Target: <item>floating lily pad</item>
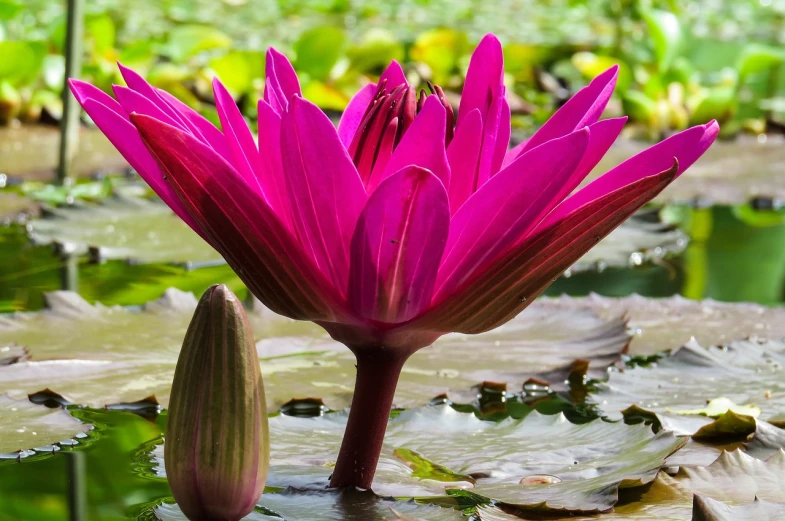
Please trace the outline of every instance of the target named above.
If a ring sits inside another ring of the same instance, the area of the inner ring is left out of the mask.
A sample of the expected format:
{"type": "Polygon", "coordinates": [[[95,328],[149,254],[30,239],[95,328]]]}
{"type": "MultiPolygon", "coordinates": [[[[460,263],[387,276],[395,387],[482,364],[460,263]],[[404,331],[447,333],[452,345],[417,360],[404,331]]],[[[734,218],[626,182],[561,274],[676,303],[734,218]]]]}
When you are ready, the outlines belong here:
{"type": "MultiPolygon", "coordinates": [[[[664,431],[655,435],[644,425],[633,426],[599,420],[583,424],[570,423],[562,414],[548,416],[533,412],[521,420],[507,419],[500,422],[483,421],[468,413],[460,413],[444,405],[408,409],[389,422],[384,446],[372,488],[378,495],[400,497],[443,497],[451,489],[468,490],[481,497],[517,506],[536,513],[602,512],[611,508],[616,501],[619,488],[638,486],[653,481],[667,458],[687,441],[664,431]]],[[[300,418],[281,415],[270,418],[271,464],[267,486],[304,488],[319,490],[327,486],[346,424],[346,413],[336,413],[314,418],[300,418]]],[[[164,474],[161,447],[153,454],[159,473],[164,474]]]]}
{"type": "MultiPolygon", "coordinates": [[[[717,142],[708,150],[704,156],[674,183],[667,187],[655,200],[666,202],[691,202],[697,199],[715,204],[737,204],[744,203],[752,197],[760,196],[785,199],[785,158],[782,154],[783,138],[770,135],[763,144],[755,138],[747,136],[728,142],[717,142]]],[[[589,181],[615,165],[648,147],[648,143],[626,140],[618,140],[591,175],[589,181]]]]}
{"type": "Polygon", "coordinates": [[[775,521],[785,519],[785,503],[774,503],[761,500],[756,497],[754,501],[746,505],[733,506],[696,494],[694,499],[692,520],[697,521],[775,521]]]}
{"type": "Polygon", "coordinates": [[[26,399],[17,400],[5,395],[0,395],[0,459],[24,457],[32,454],[36,451],[43,452],[51,452],[58,449],[57,444],[61,443],[73,444],[73,438],[90,430],[91,426],[81,422],[62,409],[51,409],[43,405],[37,405],[26,399]]]}
{"type": "MultiPolygon", "coordinates": [[[[698,468],[682,468],[674,477],[661,472],[654,483],[639,496],[633,496],[602,516],[601,520],[618,521],[685,521],[691,518],[693,507],[693,495],[698,494],[736,507],[751,504],[756,497],[764,501],[782,502],[785,479],[785,452],[781,451],[765,461],[754,458],[740,451],[725,452],[711,465],[698,468]]],[[[515,510],[502,506],[482,506],[477,510],[481,521],[511,521],[519,519],[515,510]]],[[[596,521],[597,517],[574,517],[571,521],[596,521]]],[[[732,518],[741,520],[745,518],[732,518]]]]}
{"type": "Polygon", "coordinates": [[[136,262],[156,263],[199,263],[222,262],[221,256],[184,223],[164,204],[158,200],[149,200],[144,198],[116,195],[98,204],[89,204],[50,209],[43,218],[31,221],[28,225],[29,234],[35,243],[44,244],[55,242],[64,244],[66,248],[79,254],[89,253],[100,260],[120,259],[130,259],[136,262]]]}
{"type": "MultiPolygon", "coordinates": [[[[720,347],[702,347],[694,340],[648,367],[633,367],[611,372],[608,381],[598,385],[598,393],[591,398],[611,417],[616,417],[631,404],[656,414],[666,429],[678,424],[685,435],[695,433],[683,431],[702,427],[712,422],[708,416],[694,416],[690,419],[683,416],[674,415],[674,411],[689,409],[702,409],[708,401],[721,395],[739,405],[754,406],[762,409],[762,420],[785,412],[785,343],[779,341],[739,340],[720,347]],[[690,424],[684,420],[694,420],[690,424]]],[[[731,412],[737,416],[748,416],[732,410],[722,415],[728,418],[731,412]]]]}
{"type": "MultiPolygon", "coordinates": [[[[338,492],[332,491],[299,491],[291,488],[279,493],[264,494],[259,501],[257,510],[244,518],[245,521],[417,521],[421,519],[429,521],[459,521],[466,518],[459,512],[453,509],[407,501],[380,498],[369,492],[351,491],[338,492]]],[[[161,521],[188,521],[177,506],[168,502],[155,507],[155,515],[161,521]]]]}
{"type": "MultiPolygon", "coordinates": [[[[666,298],[648,298],[637,295],[620,298],[603,297],[593,294],[583,299],[563,297],[562,306],[583,309],[589,308],[606,318],[625,316],[628,320],[633,335],[629,351],[632,355],[649,355],[676,348],[685,344],[693,337],[702,345],[719,345],[751,336],[774,339],[785,338],[785,308],[773,308],[750,303],[731,303],[719,302],[709,299],[697,301],[677,296],[666,298]]],[[[718,393],[706,398],[716,398],[725,394],[718,393]]]]}
{"type": "Polygon", "coordinates": [[[596,246],[587,252],[565,275],[593,269],[602,270],[609,267],[626,268],[658,261],[670,255],[681,253],[686,247],[688,243],[688,237],[680,230],[670,225],[657,221],[652,222],[640,214],[636,214],[612,232],[596,246]]]}
{"type": "MultiPolygon", "coordinates": [[[[48,386],[74,403],[98,406],[118,402],[132,402],[153,394],[165,407],[179,348],[197,301],[192,295],[169,289],[164,298],[147,304],[140,311],[89,304],[74,293],[58,292],[47,295],[49,308],[38,313],[24,313],[0,320],[0,342],[26,347],[33,360],[16,364],[12,371],[0,367],[0,390],[20,397],[48,386]]],[[[567,308],[562,303],[546,299],[533,305],[525,314],[493,332],[478,336],[449,335],[413,356],[405,368],[395,403],[404,406],[425,404],[436,395],[450,391],[469,394],[471,387],[486,380],[508,382],[512,391],[519,391],[523,382],[544,370],[560,371],[570,367],[575,357],[588,359],[598,375],[619,358],[629,339],[623,319],[600,319],[592,310],[567,308]]],[[[321,397],[330,408],[337,409],[349,405],[355,378],[355,361],[352,354],[312,323],[291,321],[260,309],[249,313],[256,334],[270,409],[275,410],[292,398],[321,397]]]]}

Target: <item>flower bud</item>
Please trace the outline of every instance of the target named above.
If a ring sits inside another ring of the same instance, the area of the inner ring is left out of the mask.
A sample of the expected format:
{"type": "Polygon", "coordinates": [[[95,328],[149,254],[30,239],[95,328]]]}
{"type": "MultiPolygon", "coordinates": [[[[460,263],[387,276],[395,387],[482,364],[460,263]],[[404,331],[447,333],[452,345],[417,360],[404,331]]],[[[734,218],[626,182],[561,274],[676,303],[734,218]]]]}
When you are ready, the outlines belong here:
{"type": "Polygon", "coordinates": [[[237,521],[252,511],[263,490],[269,466],[269,444],[266,406],[260,366],[251,328],[241,303],[224,285],[214,285],[203,294],[188,328],[176,368],[171,394],[165,442],[165,463],[167,475],[174,497],[184,514],[193,521],[237,521]]]}

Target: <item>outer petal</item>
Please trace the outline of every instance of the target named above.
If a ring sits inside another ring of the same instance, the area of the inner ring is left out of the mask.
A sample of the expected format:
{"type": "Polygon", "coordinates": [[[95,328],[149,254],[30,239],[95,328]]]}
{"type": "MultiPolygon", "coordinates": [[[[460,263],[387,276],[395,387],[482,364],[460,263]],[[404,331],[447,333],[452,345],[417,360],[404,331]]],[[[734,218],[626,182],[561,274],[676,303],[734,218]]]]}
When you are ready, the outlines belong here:
{"type": "Polygon", "coordinates": [[[463,204],[477,189],[479,185],[477,177],[479,160],[483,139],[483,126],[482,117],[479,109],[473,109],[463,120],[461,125],[456,129],[455,136],[447,149],[447,153],[451,174],[449,190],[451,213],[455,214],[463,204]]]}
{"type": "Polygon", "coordinates": [[[278,217],[288,228],[292,230],[291,215],[285,178],[282,164],[280,143],[281,117],[263,100],[258,101],[258,134],[259,150],[263,166],[265,191],[269,202],[278,217]]]}
{"type": "Polygon", "coordinates": [[[185,118],[170,104],[162,97],[158,95],[158,90],[148,83],[141,75],[117,62],[122,76],[129,88],[144,97],[175,121],[177,121],[180,128],[187,128],[185,118]]]}
{"type": "Polygon", "coordinates": [[[679,167],[676,176],[680,175],[700,157],[716,139],[719,131],[719,125],[714,121],[704,125],[690,128],[667,139],[634,156],[597,179],[558,206],[542,225],[549,225],[563,218],[574,210],[623,186],[667,169],[674,159],[678,159],[679,167]]]}
{"type": "Polygon", "coordinates": [[[338,125],[338,133],[343,144],[348,148],[352,141],[357,130],[368,107],[372,101],[377,88],[377,84],[368,84],[358,91],[348,104],[342,115],[338,125]]]}
{"type": "Polygon", "coordinates": [[[322,320],[333,321],[342,314],[343,303],[336,291],[314,265],[290,233],[286,231],[264,202],[250,189],[240,175],[222,158],[211,149],[189,134],[149,117],[135,114],[131,118],[145,143],[165,170],[171,183],[182,203],[201,226],[227,261],[256,296],[275,312],[295,319],[322,320]]]}
{"type": "Polygon", "coordinates": [[[366,203],[367,197],[358,173],[329,118],[318,107],[296,96],[282,119],[281,144],[284,171],[286,175],[289,198],[293,214],[293,224],[305,251],[335,287],[345,291],[348,281],[350,241],[359,215],[366,203]]]}
{"type": "Polygon", "coordinates": [[[535,227],[540,221],[559,201],[554,200],[581,160],[589,139],[589,129],[583,129],[560,139],[552,141],[526,154],[495,176],[471,197],[454,216],[450,226],[450,234],[437,281],[436,298],[449,293],[462,284],[477,270],[482,268],[503,250],[535,227]]]}
{"type": "Polygon", "coordinates": [[[430,171],[414,166],[408,166],[385,180],[371,196],[359,219],[352,241],[352,254],[348,296],[350,305],[357,315],[370,320],[392,323],[408,320],[420,313],[430,302],[437,272],[448,234],[450,217],[447,194],[442,183],[430,171]]]}
{"type": "Polygon", "coordinates": [[[618,66],[614,66],[593,79],[589,85],[579,91],[569,100],[528,140],[511,151],[517,154],[516,157],[552,139],[556,139],[584,126],[590,125],[598,121],[612,94],[615,86],[618,74],[618,66]]]}
{"type": "Polygon", "coordinates": [[[497,97],[492,103],[488,111],[484,124],[484,131],[483,142],[478,171],[478,187],[483,185],[488,179],[500,170],[504,156],[509,144],[511,129],[510,121],[511,117],[509,105],[504,97],[497,97]]]}
{"type": "Polygon", "coordinates": [[[390,158],[387,164],[382,178],[372,177],[368,183],[368,191],[372,192],[383,180],[408,165],[415,165],[429,170],[441,180],[445,187],[449,187],[450,171],[445,149],[446,111],[436,96],[429,96],[422,109],[406,132],[390,158]]]}
{"type": "Polygon", "coordinates": [[[384,87],[389,94],[395,87],[401,85],[408,85],[404,72],[399,62],[393,60],[381,75],[378,84],[378,88],[384,87]]]}
{"type": "Polygon", "coordinates": [[[583,207],[563,220],[545,229],[488,263],[489,268],[480,273],[452,292],[441,297],[430,311],[401,328],[402,331],[421,330],[444,332],[456,331],[473,334],[490,330],[508,321],[530,304],[558,276],[580,258],[583,254],[639,208],[658,194],[675,177],[676,166],[672,169],[625,186],[583,207]]]}
{"type": "Polygon", "coordinates": [[[126,87],[114,85],[112,87],[117,100],[120,104],[127,115],[135,112],[153,117],[163,122],[176,127],[182,130],[187,130],[181,121],[175,119],[148,98],[137,92],[126,87]]]}
{"type": "Polygon", "coordinates": [[[287,108],[289,103],[294,96],[298,96],[302,94],[298,79],[291,63],[286,56],[272,47],[268,49],[266,56],[266,81],[264,95],[264,100],[268,102],[275,111],[280,114],[287,108]]]}
{"type": "Polygon", "coordinates": [[[474,109],[479,109],[484,121],[493,101],[504,94],[503,78],[504,70],[502,46],[496,35],[488,34],[480,42],[472,55],[463,90],[458,115],[457,124],[460,125],[463,119],[474,109]]]}
{"type": "Polygon", "coordinates": [[[186,125],[195,136],[201,136],[203,142],[209,145],[224,158],[228,160],[231,156],[226,143],[224,136],[218,128],[200,114],[184,103],[169,93],[161,89],[156,89],[158,95],[178,112],[186,125]]]}
{"type": "Polygon", "coordinates": [[[267,201],[268,201],[263,185],[262,178],[261,158],[252,134],[233,98],[216,76],[213,80],[213,90],[218,114],[224,134],[233,159],[232,164],[243,177],[248,185],[267,201]]]}

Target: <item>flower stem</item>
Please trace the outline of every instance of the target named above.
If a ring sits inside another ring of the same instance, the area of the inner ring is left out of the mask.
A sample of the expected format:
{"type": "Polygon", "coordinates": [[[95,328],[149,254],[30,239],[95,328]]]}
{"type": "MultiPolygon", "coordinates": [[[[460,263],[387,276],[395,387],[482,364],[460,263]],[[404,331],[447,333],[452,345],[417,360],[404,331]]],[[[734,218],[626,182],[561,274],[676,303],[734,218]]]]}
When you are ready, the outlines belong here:
{"type": "Polygon", "coordinates": [[[403,366],[410,353],[399,350],[375,347],[367,349],[353,349],[357,359],[357,374],[355,388],[347,426],[330,485],[332,487],[354,487],[370,489],[380,454],[398,379],[403,366]]]}

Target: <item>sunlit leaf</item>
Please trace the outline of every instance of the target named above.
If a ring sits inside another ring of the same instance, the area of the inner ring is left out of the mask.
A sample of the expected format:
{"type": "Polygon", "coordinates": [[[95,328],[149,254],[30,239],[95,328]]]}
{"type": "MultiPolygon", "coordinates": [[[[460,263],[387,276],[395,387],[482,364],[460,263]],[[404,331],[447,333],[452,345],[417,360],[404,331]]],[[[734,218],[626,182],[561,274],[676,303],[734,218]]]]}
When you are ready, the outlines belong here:
{"type": "Polygon", "coordinates": [[[743,49],[742,53],[737,62],[737,68],[741,83],[750,75],[762,72],[772,67],[785,61],[785,52],[780,48],[758,43],[748,43],[743,49]]]}
{"type": "Polygon", "coordinates": [[[347,50],[353,69],[359,72],[379,72],[393,60],[401,61],[404,57],[404,47],[393,34],[384,29],[374,28],[365,33],[357,44],[347,50]]]}
{"type": "Polygon", "coordinates": [[[180,25],[174,27],[169,33],[166,50],[169,56],[176,62],[181,62],[201,52],[229,48],[233,39],[215,27],[200,25],[180,25]]]}
{"type": "Polygon", "coordinates": [[[426,65],[430,68],[432,75],[432,81],[439,84],[445,83],[451,74],[457,71],[459,58],[467,54],[470,48],[467,36],[465,32],[449,29],[433,29],[420,34],[414,42],[409,52],[412,60],[426,65]]]}
{"type": "Polygon", "coordinates": [[[677,16],[671,12],[667,11],[650,9],[643,11],[642,16],[647,26],[651,38],[658,67],[661,72],[667,71],[677,54],[681,43],[682,35],[681,26],[677,16]]]}
{"type": "Polygon", "coordinates": [[[85,31],[86,35],[92,43],[92,50],[98,54],[104,54],[113,49],[115,45],[116,29],[113,20],[105,13],[100,15],[91,15],[86,17],[85,22],[85,31]]]}
{"type": "Polygon", "coordinates": [[[614,65],[619,65],[619,72],[616,87],[616,91],[624,95],[632,82],[632,73],[628,65],[621,60],[610,56],[600,55],[585,51],[576,53],[572,57],[572,63],[582,74],[586,79],[592,79],[600,74],[614,65]]]}
{"type": "MultiPolygon", "coordinates": [[[[319,26],[303,32],[294,44],[294,50],[296,54],[295,66],[298,72],[302,72],[319,81],[326,81],[330,76],[331,72],[341,56],[343,55],[348,38],[344,30],[334,26],[319,26]]],[[[311,100],[318,104],[315,100],[311,100]]]]}
{"type": "Polygon", "coordinates": [[[238,96],[251,90],[254,79],[262,77],[264,68],[264,56],[261,52],[245,51],[232,51],[223,55],[211,59],[209,63],[210,67],[221,81],[234,96],[238,96]]]}

